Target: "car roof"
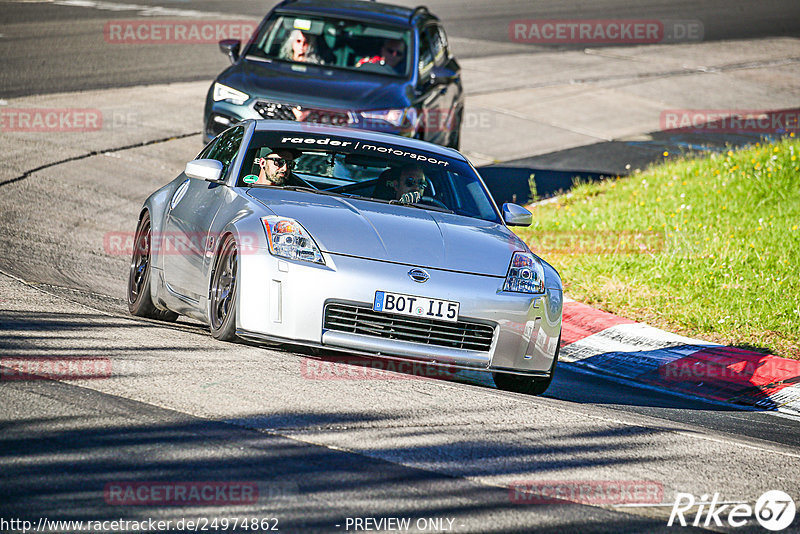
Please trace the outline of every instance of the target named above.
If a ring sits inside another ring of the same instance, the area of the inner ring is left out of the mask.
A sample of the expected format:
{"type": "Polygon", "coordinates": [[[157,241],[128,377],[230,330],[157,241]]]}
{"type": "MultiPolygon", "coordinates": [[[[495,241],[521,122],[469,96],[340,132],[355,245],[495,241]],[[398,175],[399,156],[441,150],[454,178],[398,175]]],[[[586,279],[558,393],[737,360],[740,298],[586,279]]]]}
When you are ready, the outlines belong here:
{"type": "Polygon", "coordinates": [[[466,158],[456,150],[420,140],[397,135],[343,127],[322,125],[314,123],[304,123],[300,122],[266,119],[252,119],[256,126],[256,131],[276,131],[304,135],[308,134],[329,135],[351,138],[363,141],[382,143],[415,150],[422,150],[453,159],[466,162],[466,158]]]}
{"type": "Polygon", "coordinates": [[[279,12],[305,13],[330,16],[398,25],[408,26],[414,15],[418,12],[432,18],[437,19],[424,7],[411,8],[377,2],[358,0],[285,0],[274,9],[279,12]]]}

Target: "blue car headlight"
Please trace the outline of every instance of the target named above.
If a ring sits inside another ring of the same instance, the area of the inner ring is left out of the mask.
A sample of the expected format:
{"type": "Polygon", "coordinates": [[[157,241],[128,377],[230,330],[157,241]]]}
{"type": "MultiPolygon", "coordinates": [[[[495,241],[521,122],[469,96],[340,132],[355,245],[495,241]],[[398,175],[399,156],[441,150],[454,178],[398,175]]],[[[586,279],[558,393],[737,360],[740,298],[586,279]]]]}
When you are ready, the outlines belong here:
{"type": "Polygon", "coordinates": [[[318,246],[308,232],[296,220],[275,216],[261,217],[267,236],[270,251],[273,255],[290,259],[306,261],[324,265],[325,261],[318,246]]]}
{"type": "Polygon", "coordinates": [[[358,112],[361,118],[360,122],[368,124],[379,125],[382,123],[387,123],[398,128],[404,126],[409,127],[413,125],[417,122],[417,110],[413,107],[401,109],[387,109],[369,110],[358,112]]]}
{"type": "Polygon", "coordinates": [[[540,260],[531,253],[518,251],[513,254],[512,258],[503,288],[504,291],[534,294],[539,294],[544,293],[544,269],[540,260]]]}
{"type": "Polygon", "coordinates": [[[228,101],[237,105],[243,105],[250,97],[248,94],[219,83],[215,83],[213,91],[213,101],[228,101]]]}

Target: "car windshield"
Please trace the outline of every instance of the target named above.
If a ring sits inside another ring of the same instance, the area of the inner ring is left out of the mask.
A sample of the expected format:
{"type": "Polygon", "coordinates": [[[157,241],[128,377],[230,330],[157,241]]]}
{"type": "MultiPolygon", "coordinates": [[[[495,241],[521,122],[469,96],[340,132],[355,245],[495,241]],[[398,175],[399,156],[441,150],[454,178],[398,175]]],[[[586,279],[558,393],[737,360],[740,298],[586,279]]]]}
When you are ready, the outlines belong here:
{"type": "Polygon", "coordinates": [[[393,76],[407,77],[411,63],[410,50],[410,33],[408,29],[362,22],[320,17],[304,17],[284,14],[274,16],[264,25],[247,50],[246,57],[302,63],[309,63],[393,76]]]}
{"type": "Polygon", "coordinates": [[[429,152],[382,143],[314,133],[255,132],[245,154],[242,168],[236,186],[245,187],[275,186],[266,176],[268,171],[267,158],[278,159],[282,186],[307,188],[323,194],[333,194],[436,211],[452,212],[459,215],[500,223],[500,216],[486,188],[472,167],[465,162],[429,152]]]}

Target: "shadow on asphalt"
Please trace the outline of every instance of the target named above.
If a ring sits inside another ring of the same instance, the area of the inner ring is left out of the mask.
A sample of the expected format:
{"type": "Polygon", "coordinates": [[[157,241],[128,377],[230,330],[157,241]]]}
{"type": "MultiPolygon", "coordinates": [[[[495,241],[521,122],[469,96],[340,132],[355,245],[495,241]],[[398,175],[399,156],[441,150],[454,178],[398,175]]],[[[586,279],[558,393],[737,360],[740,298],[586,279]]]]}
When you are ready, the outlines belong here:
{"type": "MultiPolygon", "coordinates": [[[[79,315],[17,311],[0,311],[5,333],[0,340],[0,382],[40,381],[52,377],[78,380],[127,375],[137,368],[125,365],[141,354],[175,351],[202,352],[205,348],[177,345],[148,344],[145,334],[141,344],[134,346],[116,345],[112,349],[87,343],[96,327],[109,328],[177,328],[207,335],[203,329],[193,323],[182,327],[172,323],[144,322],[110,318],[105,315],[87,312],[79,315]],[[47,348],[38,349],[35,345],[46,340],[59,342],[56,346],[49,342],[47,348]]],[[[495,388],[490,373],[462,370],[446,365],[437,366],[421,362],[400,361],[292,345],[268,345],[244,342],[249,345],[283,351],[294,356],[300,355],[305,357],[300,363],[300,372],[307,380],[361,380],[367,382],[377,380],[437,380],[462,384],[466,386],[495,388]]],[[[557,372],[553,383],[545,396],[571,402],[714,411],[735,411],[736,408],[715,403],[684,399],[671,395],[618,384],[600,377],[591,380],[585,376],[557,372]]],[[[742,403],[764,410],[775,410],[775,404],[756,387],[748,382],[745,373],[737,373],[735,383],[722,382],[717,388],[731,397],[738,391],[742,403]]],[[[668,387],[687,393],[694,393],[699,386],[709,388],[708,380],[690,375],[688,380],[680,380],[680,367],[668,387]]],[[[615,368],[626,361],[625,354],[610,353],[596,355],[588,359],[601,368],[615,368]]],[[[664,380],[657,371],[639,378],[640,382],[665,387],[664,380]]],[[[559,371],[567,365],[560,364],[559,371]]]]}
{"type": "MultiPolygon", "coordinates": [[[[355,453],[299,441],[270,433],[271,423],[284,424],[289,417],[294,431],[317,430],[320,424],[353,424],[392,421],[365,413],[286,413],[274,418],[262,415],[222,422],[194,419],[187,415],[57,382],[40,383],[37,392],[70,405],[78,401],[82,411],[97,411],[77,416],[4,418],[0,426],[0,465],[3,475],[0,504],[1,516],[37,521],[41,517],[64,520],[142,520],[150,517],[175,522],[182,518],[215,517],[278,517],[281,531],[340,531],[346,517],[455,518],[456,531],[528,532],[534,524],[537,532],[637,532],[666,531],[665,521],[634,516],[567,501],[521,503],[512,498],[509,488],[477,484],[460,477],[414,468],[355,453]],[[177,487],[208,486],[249,486],[249,500],[225,491],[165,504],[177,487]]],[[[644,459],[629,452],[634,446],[648,447],[648,431],[636,428],[623,446],[612,444],[619,435],[575,436],[585,443],[577,444],[561,431],[542,443],[514,447],[495,444],[479,439],[415,449],[414,453],[429,454],[444,460],[464,449],[487,461],[483,474],[530,472],[531,465],[519,456],[534,454],[537,472],[557,481],[559,469],[620,465],[644,459]]],[[[406,447],[396,449],[400,455],[410,452],[406,447]]]]}
{"type": "MultiPolygon", "coordinates": [[[[595,181],[608,177],[625,176],[653,165],[688,155],[694,156],[746,147],[759,142],[774,141],[793,133],[800,133],[797,122],[800,109],[789,108],[762,113],[751,118],[751,127],[747,127],[748,116],[744,116],[737,124],[742,128],[731,127],[731,120],[723,119],[692,126],[683,126],[630,138],[598,143],[481,167],[478,170],[497,203],[513,202],[524,205],[532,198],[529,179],[533,175],[539,200],[570,190],[576,176],[585,181],[595,181]]],[[[713,110],[706,110],[710,116],[713,110]]]]}
{"type": "MultiPolygon", "coordinates": [[[[532,524],[538,532],[641,532],[666,531],[664,521],[623,514],[573,502],[520,503],[512,499],[509,488],[472,483],[463,476],[532,476],[547,480],[566,479],[577,470],[682,461],[652,450],[653,437],[676,430],[667,423],[653,427],[623,425],[596,432],[577,431],[568,427],[549,427],[547,420],[533,420],[523,429],[497,427],[497,433],[535,432],[536,440],[490,438],[467,430],[457,439],[442,443],[438,424],[415,426],[414,422],[370,409],[351,411],[323,407],[303,412],[287,410],[223,420],[207,420],[70,383],[37,379],[0,382],[0,460],[0,517],[100,520],[157,518],[176,520],[185,517],[279,517],[282,531],[313,530],[334,532],[346,517],[451,517],[469,529],[508,532],[529,531],[532,524]],[[197,484],[208,482],[254,483],[260,495],[255,502],[207,502],[172,504],[151,500],[123,504],[110,497],[110,484],[153,487],[179,483],[197,484]],[[376,444],[383,458],[397,458],[392,462],[369,456],[283,436],[373,427],[403,428],[399,441],[376,444]],[[441,468],[434,472],[400,464],[435,461],[441,468]]],[[[1,312],[0,319],[10,336],[1,340],[4,353],[24,354],[37,344],[24,338],[27,332],[55,331],[74,342],[66,344],[76,352],[84,351],[86,342],[80,335],[96,328],[88,319],[105,319],[99,326],[144,326],[86,312],[74,315],[1,312]]],[[[503,414],[490,405],[475,415],[490,424],[503,422],[503,414]]],[[[160,347],[143,335],[139,350],[186,350],[193,347],[160,347]]],[[[265,396],[283,384],[264,375],[261,386],[265,396]]],[[[115,352],[115,361],[139,360],[138,355],[115,352]]],[[[339,362],[323,354],[312,362],[339,362]]],[[[627,387],[616,387],[616,397],[627,396],[627,387]]],[[[360,362],[372,370],[377,358],[360,362]]],[[[584,382],[570,389],[590,389],[584,382]]],[[[145,379],[141,366],[136,378],[145,379]]],[[[556,374],[557,382],[570,378],[556,374]]]]}

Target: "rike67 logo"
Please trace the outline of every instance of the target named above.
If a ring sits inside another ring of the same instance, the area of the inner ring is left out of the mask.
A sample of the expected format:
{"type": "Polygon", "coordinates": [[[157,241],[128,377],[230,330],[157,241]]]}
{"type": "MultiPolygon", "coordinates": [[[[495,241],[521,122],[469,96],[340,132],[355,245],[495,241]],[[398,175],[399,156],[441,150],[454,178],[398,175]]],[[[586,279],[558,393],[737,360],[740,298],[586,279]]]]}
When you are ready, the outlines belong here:
{"type": "Polygon", "coordinates": [[[754,518],[763,528],[772,531],[782,531],[792,524],[796,513],[796,506],[791,496],[781,490],[772,490],[766,492],[759,497],[754,506],[744,501],[721,501],[719,493],[715,493],[709,502],[707,493],[703,495],[697,500],[694,495],[687,493],[677,493],[667,525],[671,526],[675,525],[701,527],[742,527],[754,518]]]}

